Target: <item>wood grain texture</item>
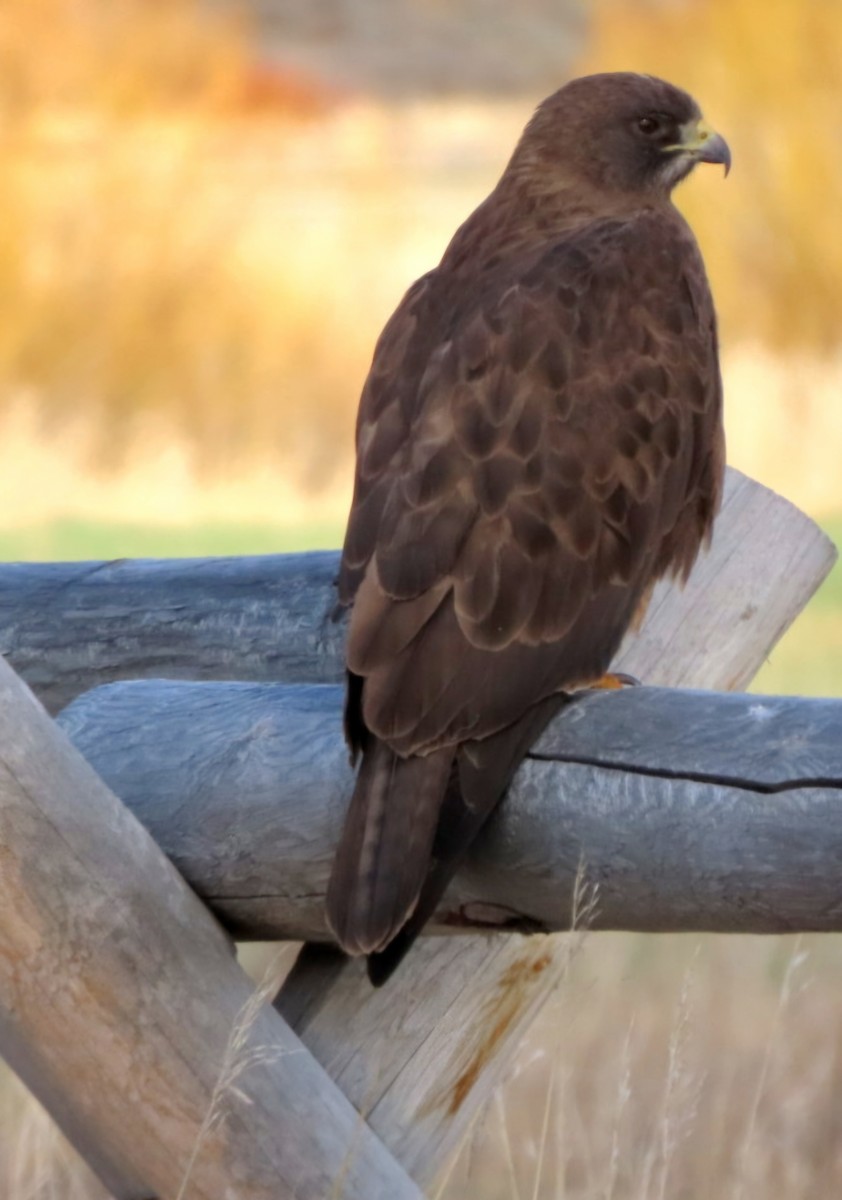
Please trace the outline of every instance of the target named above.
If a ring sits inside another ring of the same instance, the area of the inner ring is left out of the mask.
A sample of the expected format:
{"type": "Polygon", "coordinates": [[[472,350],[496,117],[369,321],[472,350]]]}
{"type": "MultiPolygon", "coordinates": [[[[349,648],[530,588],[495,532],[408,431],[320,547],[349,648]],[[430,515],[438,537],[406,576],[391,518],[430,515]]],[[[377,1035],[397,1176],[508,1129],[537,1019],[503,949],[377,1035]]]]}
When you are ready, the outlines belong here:
{"type": "MultiPolygon", "coordinates": [[[[579,863],[600,893],[593,929],[773,932],[842,929],[837,863],[842,855],[842,701],[644,688],[579,695],[552,723],[516,776],[505,802],[446,895],[430,933],[468,927],[569,929],[579,863]]],[[[184,876],[238,939],[324,939],[324,899],[331,858],[354,780],[340,732],[342,689],[328,685],[196,684],[146,681],[110,685],[83,695],[58,718],[78,749],[147,827],[184,876]]]]}
{"type": "Polygon", "coordinates": [[[53,714],[81,692],[109,681],[130,678],[234,679],[299,682],[340,681],[343,677],[344,622],[333,620],[338,551],[286,555],[203,559],[121,560],[93,563],[0,564],[0,652],[53,714]]]}
{"type": "MultiPolygon", "coordinates": [[[[6,664],[0,664],[0,1052],[53,1116],[117,1200],[175,1200],[220,1077],[233,1032],[255,992],[236,962],[228,939],[135,818],[106,787],[6,664]]],[[[243,1030],[235,1088],[223,1098],[222,1119],[206,1130],[190,1176],[190,1200],[277,1200],[284,1197],[317,1200],[333,1194],[357,1198],[419,1196],[416,1188],[279,1015],[263,1003],[243,1030]]]]}
{"type": "Polygon", "coordinates": [[[662,581],[656,588],[639,635],[630,635],[614,666],[650,683],[665,686],[688,686],[730,691],[748,686],[772,648],[808,602],[836,561],[837,553],[829,538],[792,503],[730,467],[726,473],[724,498],[709,553],[702,552],[683,591],[662,581]]]}
{"type": "MultiPolygon", "coordinates": [[[[127,678],[222,679],[267,682],[340,682],[344,677],[344,620],[334,620],[339,552],[317,552],[312,554],[182,560],[120,560],[106,563],[0,564],[0,651],[52,713],[91,687],[127,678]]],[[[661,585],[650,606],[644,637],[630,647],[622,666],[657,683],[742,688],[756,670],[761,645],[779,637],[834,561],[830,542],[789,503],[732,469],[727,478],[724,507],[715,535],[715,553],[700,559],[684,592],[661,585]],[[700,625],[693,639],[694,662],[691,676],[684,672],[688,643],[681,627],[690,617],[700,625]],[[730,624],[719,622],[719,612],[728,611],[730,624]]]]}

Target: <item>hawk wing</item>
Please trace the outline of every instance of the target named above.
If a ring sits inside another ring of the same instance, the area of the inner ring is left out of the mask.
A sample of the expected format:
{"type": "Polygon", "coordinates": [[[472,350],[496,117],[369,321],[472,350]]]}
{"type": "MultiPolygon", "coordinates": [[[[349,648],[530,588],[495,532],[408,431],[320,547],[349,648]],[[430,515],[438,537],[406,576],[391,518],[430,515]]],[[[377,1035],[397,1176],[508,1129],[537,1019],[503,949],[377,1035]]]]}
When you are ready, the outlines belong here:
{"type": "Polygon", "coordinates": [[[663,212],[625,221],[599,220],[553,244],[487,268],[443,265],[412,288],[381,336],[360,405],[357,476],[340,577],[340,601],[353,604],[347,651],[346,729],[353,750],[364,758],[328,889],[328,919],[346,950],[373,953],[369,971],[378,982],[387,976],[429,916],[465,850],[502,794],[519,761],[559,703],[559,692],[600,678],[656,579],[669,571],[685,577],[711,527],[719,499],[724,454],[714,313],[695,240],[678,215],[665,231],[663,212]]]}
{"type": "Polygon", "coordinates": [[[348,669],[364,681],[356,722],[405,756],[488,735],[515,721],[528,706],[553,691],[591,681],[603,673],[650,585],[667,571],[686,577],[717,509],[724,455],[714,313],[701,260],[690,232],[677,217],[671,245],[665,237],[662,216],[601,222],[475,288],[433,273],[414,286],[383,333],[360,406],[357,479],[340,576],[340,599],[354,602],[348,647],[348,669]]]}

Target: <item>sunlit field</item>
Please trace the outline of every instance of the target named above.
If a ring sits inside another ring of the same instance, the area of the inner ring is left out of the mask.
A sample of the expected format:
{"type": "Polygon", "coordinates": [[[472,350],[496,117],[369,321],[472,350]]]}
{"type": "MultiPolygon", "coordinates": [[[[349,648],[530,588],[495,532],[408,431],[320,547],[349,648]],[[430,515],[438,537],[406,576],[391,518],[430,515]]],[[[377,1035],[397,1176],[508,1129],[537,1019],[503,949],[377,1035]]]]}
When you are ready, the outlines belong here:
{"type": "MultiPolygon", "coordinates": [[[[259,62],[246,18],[211,17],[188,0],[101,5],[97,0],[5,0],[0,21],[0,561],[268,553],[339,546],[349,497],[355,405],[377,333],[408,284],[435,263],[455,227],[493,185],[537,96],[501,101],[490,94],[389,104],[259,62]]],[[[842,944],[838,937],[774,938],[585,934],[578,941],[567,979],[524,1046],[513,1075],[477,1123],[442,1188],[442,1200],[799,1200],[842,1195],[842,944]]],[[[733,172],[700,171],[678,196],[702,243],[721,315],[730,461],[801,505],[842,542],[842,238],[842,156],[835,152],[842,121],[842,18],[836,5],[746,0],[598,0],[582,70],[628,67],[659,72],[692,89],[733,147],[733,172]]],[[[22,1087],[0,1068],[0,1196],[5,1200],[103,1200],[104,1195],[22,1087]]],[[[842,572],[837,568],[753,684],[760,691],[842,696],[842,572]]],[[[253,948],[243,958],[257,976],[265,956],[253,948]]]]}
{"type": "MultiPolygon", "coordinates": [[[[84,500],[61,472],[55,485],[51,460],[73,459],[118,481],[126,466],[157,481],[159,458],[176,454],[194,490],[273,471],[317,504],[348,477],[355,405],[377,333],[409,283],[436,262],[455,227],[494,184],[537,97],[501,101],[474,97],[387,105],[255,64],[245,26],[199,21],[192,3],[121,4],[119,17],[92,3],[84,23],[64,0],[8,0],[0,21],[0,194],[5,219],[0,258],[0,468],[3,524],[32,522],[44,510],[77,512],[84,500]],[[26,426],[41,460],[27,464],[17,442],[26,426]],[[32,30],[50,29],[34,56],[32,30]]],[[[842,161],[829,151],[828,132],[842,123],[842,98],[834,77],[842,26],[832,5],[759,5],[758,0],[634,4],[603,0],[594,6],[596,35],[582,68],[637,66],[673,75],[693,89],[734,146],[734,169],[726,183],[715,169],[700,171],[677,195],[700,237],[720,311],[729,393],[730,459],[816,512],[842,511],[842,484],[834,448],[842,438],[838,338],[842,261],[835,219],[842,200],[842,161]]],[[[157,518],[155,487],[140,485],[135,519],[157,518]]],[[[264,514],[271,497],[254,489],[250,517],[264,514]]]]}

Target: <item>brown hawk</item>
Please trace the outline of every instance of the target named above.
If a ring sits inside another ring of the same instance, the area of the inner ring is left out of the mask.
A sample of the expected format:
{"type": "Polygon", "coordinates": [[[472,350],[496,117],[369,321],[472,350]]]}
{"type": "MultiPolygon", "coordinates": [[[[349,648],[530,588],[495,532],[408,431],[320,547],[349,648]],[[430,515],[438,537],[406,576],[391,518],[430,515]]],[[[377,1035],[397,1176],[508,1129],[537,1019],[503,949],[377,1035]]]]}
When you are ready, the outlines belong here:
{"type": "Polygon", "coordinates": [[[358,414],[356,483],[339,576],[340,603],[353,606],[347,649],[346,735],[361,765],[326,896],[329,925],[348,954],[367,954],[374,983],[387,977],[430,915],[471,842],[500,799],[517,765],[570,690],[598,682],[661,575],[686,577],[710,531],[720,498],[725,457],[715,315],[702,260],[692,232],[670,201],[671,189],[701,161],[731,165],[727,144],[706,124],[690,95],[653,77],[618,72],[575,79],[539,105],[494,191],[456,232],[439,266],[412,286],[379,338],[358,414]]]}

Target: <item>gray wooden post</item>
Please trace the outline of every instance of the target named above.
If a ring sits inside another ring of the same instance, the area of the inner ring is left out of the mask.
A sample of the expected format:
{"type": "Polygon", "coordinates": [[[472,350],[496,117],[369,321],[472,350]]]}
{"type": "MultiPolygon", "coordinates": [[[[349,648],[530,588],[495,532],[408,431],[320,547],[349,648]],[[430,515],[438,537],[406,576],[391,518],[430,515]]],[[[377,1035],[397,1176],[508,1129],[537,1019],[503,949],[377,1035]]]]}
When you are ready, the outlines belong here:
{"type": "Polygon", "coordinates": [[[323,1200],[333,1194],[365,1200],[378,1196],[417,1198],[420,1193],[275,1010],[253,1002],[254,990],[235,960],[229,940],[140,824],[105,786],[8,666],[0,661],[0,1053],[38,1097],[117,1200],[176,1200],[189,1169],[188,1200],[323,1200]]]}

